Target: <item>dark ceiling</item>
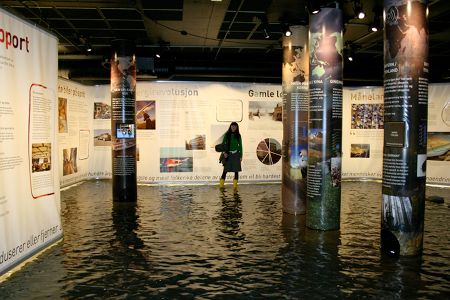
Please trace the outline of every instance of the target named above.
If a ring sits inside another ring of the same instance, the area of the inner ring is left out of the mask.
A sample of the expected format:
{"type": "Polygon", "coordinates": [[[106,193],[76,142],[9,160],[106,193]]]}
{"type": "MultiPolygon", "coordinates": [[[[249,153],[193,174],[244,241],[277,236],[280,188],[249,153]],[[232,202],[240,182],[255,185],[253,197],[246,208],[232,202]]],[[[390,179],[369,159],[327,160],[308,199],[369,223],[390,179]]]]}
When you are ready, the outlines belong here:
{"type": "MultiPolygon", "coordinates": [[[[221,1],[199,0],[118,0],[96,1],[83,0],[51,1],[14,1],[2,0],[0,7],[55,34],[59,40],[59,75],[87,85],[110,83],[109,63],[112,41],[118,39],[132,40],[136,46],[138,80],[191,80],[281,83],[281,63],[282,59],[281,44],[283,25],[308,24],[306,0],[225,0],[221,1]],[[266,17],[271,38],[265,39],[262,28],[266,17]],[[92,52],[87,52],[87,46],[92,46],[92,52]]],[[[344,41],[346,46],[355,50],[355,61],[344,61],[344,85],[383,85],[383,31],[369,32],[368,28],[373,19],[374,11],[382,9],[383,0],[360,0],[367,15],[363,20],[355,19],[352,0],[341,0],[345,22],[344,41]]],[[[450,0],[429,0],[430,82],[450,82],[450,0]]]]}

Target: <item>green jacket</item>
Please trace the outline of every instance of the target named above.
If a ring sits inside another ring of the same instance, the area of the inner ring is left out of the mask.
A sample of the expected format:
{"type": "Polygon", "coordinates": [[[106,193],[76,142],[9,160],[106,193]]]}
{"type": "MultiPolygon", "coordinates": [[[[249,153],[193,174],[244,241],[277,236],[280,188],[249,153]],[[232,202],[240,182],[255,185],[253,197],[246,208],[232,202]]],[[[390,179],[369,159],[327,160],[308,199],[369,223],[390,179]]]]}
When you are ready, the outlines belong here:
{"type": "Polygon", "coordinates": [[[225,144],[228,150],[225,152],[234,151],[238,151],[240,156],[240,158],[242,158],[243,150],[242,145],[242,141],[240,136],[238,137],[236,137],[234,133],[231,133],[229,140],[228,137],[227,139],[228,134],[227,132],[224,136],[223,140],[223,144],[225,144]],[[228,139],[230,142],[229,146],[228,144],[228,139]]]}

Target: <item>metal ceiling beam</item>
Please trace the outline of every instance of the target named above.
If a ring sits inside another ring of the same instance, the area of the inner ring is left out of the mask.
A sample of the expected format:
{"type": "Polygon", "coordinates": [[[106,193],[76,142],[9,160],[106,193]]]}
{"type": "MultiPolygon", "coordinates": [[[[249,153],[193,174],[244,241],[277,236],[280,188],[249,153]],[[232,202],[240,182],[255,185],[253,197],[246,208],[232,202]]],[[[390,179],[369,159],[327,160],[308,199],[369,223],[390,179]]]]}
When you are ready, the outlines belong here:
{"type": "Polygon", "coordinates": [[[221,49],[222,45],[224,41],[227,37],[227,36],[231,30],[231,26],[232,27],[237,16],[242,6],[245,1],[246,0],[241,0],[241,1],[236,12],[234,14],[233,18],[228,27],[226,32],[225,33],[224,37],[220,40],[217,51],[215,56],[215,60],[217,60],[217,58],[221,49]]]}

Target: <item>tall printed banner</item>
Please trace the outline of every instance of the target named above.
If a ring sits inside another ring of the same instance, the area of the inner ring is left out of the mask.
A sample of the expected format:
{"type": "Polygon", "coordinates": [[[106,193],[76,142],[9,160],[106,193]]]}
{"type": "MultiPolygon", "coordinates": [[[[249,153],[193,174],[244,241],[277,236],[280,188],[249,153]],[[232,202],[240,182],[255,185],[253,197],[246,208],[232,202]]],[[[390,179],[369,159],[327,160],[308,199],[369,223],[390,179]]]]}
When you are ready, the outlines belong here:
{"type": "Polygon", "coordinates": [[[111,106],[112,110],[111,121],[112,142],[113,198],[114,201],[137,201],[137,181],[136,158],[136,129],[135,114],[136,92],[136,60],[134,54],[134,46],[130,41],[122,40],[118,40],[113,45],[113,54],[111,60],[111,106]]]}
{"type": "Polygon", "coordinates": [[[309,125],[307,193],[306,225],[310,228],[322,230],[332,230],[339,229],[340,221],[341,164],[342,111],[343,67],[343,22],[342,11],[338,8],[324,8],[318,14],[310,16],[310,37],[309,41],[310,49],[310,106],[309,125]]]}
{"type": "Polygon", "coordinates": [[[306,188],[308,145],[307,139],[308,135],[309,93],[308,87],[309,83],[309,61],[308,38],[308,29],[304,26],[291,26],[292,36],[283,38],[283,61],[282,76],[283,98],[283,150],[282,173],[282,203],[283,211],[292,214],[304,214],[306,209],[306,188]]]}
{"type": "Polygon", "coordinates": [[[58,146],[56,142],[56,123],[57,57],[57,38],[12,16],[0,9],[0,81],[3,87],[0,99],[0,274],[4,273],[28,257],[34,254],[61,238],[62,232],[60,217],[60,201],[58,167],[58,146]]]}
{"type": "Polygon", "coordinates": [[[428,66],[428,37],[427,14],[427,1],[386,0],[384,8],[385,20],[385,44],[384,87],[385,111],[383,169],[381,243],[382,251],[392,255],[416,255],[421,253],[423,241],[424,209],[426,175],[427,143],[428,66]]]}

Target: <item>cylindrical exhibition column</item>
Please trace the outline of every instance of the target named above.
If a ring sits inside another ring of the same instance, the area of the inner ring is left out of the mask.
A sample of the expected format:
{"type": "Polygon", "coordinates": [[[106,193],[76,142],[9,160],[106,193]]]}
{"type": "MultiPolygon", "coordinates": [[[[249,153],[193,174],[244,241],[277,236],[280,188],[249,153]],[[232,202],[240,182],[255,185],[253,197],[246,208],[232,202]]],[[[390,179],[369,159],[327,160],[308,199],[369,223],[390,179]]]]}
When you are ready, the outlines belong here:
{"type": "Polygon", "coordinates": [[[283,57],[282,76],[283,98],[283,149],[282,172],[282,203],[283,211],[292,214],[304,214],[306,209],[306,189],[308,136],[309,76],[308,29],[304,26],[290,26],[292,36],[283,38],[283,57]]]}
{"type": "Polygon", "coordinates": [[[417,255],[421,253],[423,244],[425,189],[426,179],[425,172],[427,152],[427,139],[428,67],[428,43],[427,0],[385,0],[384,11],[385,24],[384,69],[384,135],[382,205],[381,238],[381,248],[383,252],[395,256],[399,255],[406,256],[417,255]]]}
{"type": "Polygon", "coordinates": [[[111,105],[112,109],[111,118],[112,148],[112,168],[113,190],[113,201],[117,201],[128,202],[137,200],[136,154],[136,138],[135,115],[136,85],[136,61],[134,53],[134,45],[131,41],[125,40],[115,40],[112,45],[111,72],[111,105]]]}
{"type": "Polygon", "coordinates": [[[320,230],[335,230],[340,228],[341,162],[342,112],[343,66],[343,17],[342,10],[338,7],[320,9],[320,13],[310,16],[310,34],[309,38],[310,60],[310,90],[308,158],[306,221],[307,227],[320,230]]]}

